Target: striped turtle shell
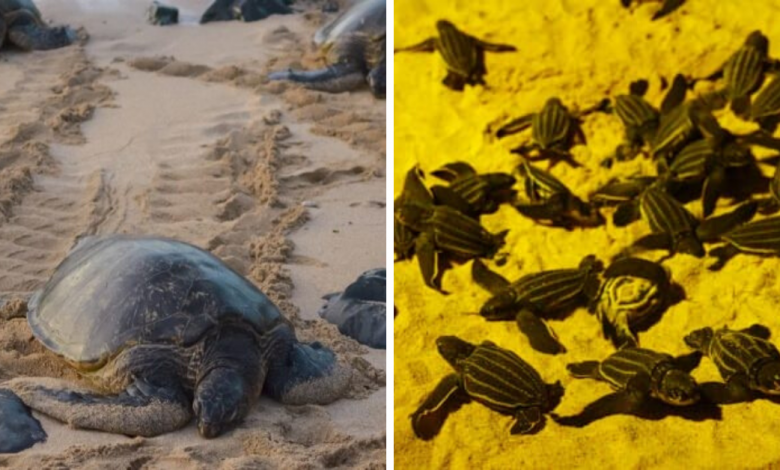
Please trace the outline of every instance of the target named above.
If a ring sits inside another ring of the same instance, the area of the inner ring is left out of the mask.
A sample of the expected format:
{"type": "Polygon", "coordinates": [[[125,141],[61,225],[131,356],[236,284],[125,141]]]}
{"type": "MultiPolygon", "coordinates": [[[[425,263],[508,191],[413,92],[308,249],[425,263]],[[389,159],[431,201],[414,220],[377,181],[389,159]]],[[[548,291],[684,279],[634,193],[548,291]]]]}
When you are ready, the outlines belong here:
{"type": "Polygon", "coordinates": [[[636,374],[643,373],[649,375],[656,386],[659,378],[667,371],[672,368],[674,359],[671,355],[642,348],[628,347],[619,350],[600,363],[598,371],[600,376],[616,390],[622,390],[626,388],[629,382],[636,374]]]}
{"type": "Polygon", "coordinates": [[[287,321],[273,303],[251,283],[208,252],[189,244],[170,239],[121,235],[84,238],[59,266],[43,289],[35,294],[29,304],[28,321],[36,338],[77,367],[91,370],[101,367],[127,346],[141,344],[168,344],[180,347],[188,347],[202,340],[208,331],[227,323],[241,323],[261,334],[287,321]]]}
{"type": "Polygon", "coordinates": [[[538,406],[544,410],[549,409],[548,386],[533,367],[511,351],[501,348],[489,341],[484,341],[471,355],[457,363],[456,369],[461,375],[463,387],[471,398],[498,412],[510,414],[519,408],[538,406]]]}

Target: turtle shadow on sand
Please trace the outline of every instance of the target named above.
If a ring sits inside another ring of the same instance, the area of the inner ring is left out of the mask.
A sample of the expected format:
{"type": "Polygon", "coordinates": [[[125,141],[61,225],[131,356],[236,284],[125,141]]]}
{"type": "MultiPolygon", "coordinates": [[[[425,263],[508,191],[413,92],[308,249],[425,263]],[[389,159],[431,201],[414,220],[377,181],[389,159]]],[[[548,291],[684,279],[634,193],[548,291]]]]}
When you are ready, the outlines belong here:
{"type": "MultiPolygon", "coordinates": [[[[35,293],[28,302],[27,321],[36,339],[77,371],[89,389],[65,380],[40,377],[18,377],[2,383],[0,388],[12,391],[27,407],[79,429],[89,429],[126,435],[151,437],[179,429],[196,417],[200,435],[213,438],[239,425],[262,393],[286,404],[328,404],[347,395],[354,371],[337,360],[335,353],[318,342],[299,342],[292,324],[271,301],[250,282],[208,252],[176,240],[142,236],[112,235],[83,238],[60,264],[43,289],[35,293]]],[[[15,402],[0,403],[0,413],[6,412],[13,420],[0,422],[0,430],[14,421],[23,423],[10,433],[20,442],[30,445],[40,438],[28,412],[15,402]]],[[[7,362],[16,359],[4,356],[0,358],[0,370],[14,370],[7,362]]]]}

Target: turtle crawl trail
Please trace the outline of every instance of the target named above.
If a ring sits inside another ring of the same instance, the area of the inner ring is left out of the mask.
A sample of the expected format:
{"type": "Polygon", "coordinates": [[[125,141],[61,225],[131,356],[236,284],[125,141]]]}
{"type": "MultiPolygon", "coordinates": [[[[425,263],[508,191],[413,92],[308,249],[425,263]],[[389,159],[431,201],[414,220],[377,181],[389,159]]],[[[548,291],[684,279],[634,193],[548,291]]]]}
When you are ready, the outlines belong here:
{"type": "MultiPolygon", "coordinates": [[[[384,354],[359,345],[316,317],[321,295],[340,290],[364,270],[384,265],[384,104],[365,92],[329,96],[288,85],[264,86],[259,78],[284,54],[303,55],[315,28],[326,19],[313,5],[313,14],[278,17],[252,24],[235,23],[157,28],[143,24],[144,1],[134,1],[86,12],[80,4],[69,9],[54,1],[37,3],[54,22],[86,27],[90,37],[87,43],[53,51],[26,53],[13,50],[0,52],[0,250],[0,381],[18,375],[41,375],[72,380],[76,376],[34,341],[24,319],[26,297],[43,284],[80,236],[118,233],[145,234],[176,238],[207,249],[254,282],[282,309],[303,341],[320,340],[356,371],[347,398],[328,406],[286,407],[263,397],[239,429],[217,440],[199,439],[194,424],[151,440],[75,430],[38,414],[49,440],[21,454],[0,457],[0,464],[24,468],[47,465],[178,466],[185,468],[234,468],[261,464],[273,467],[354,465],[375,468],[384,463],[384,354]],[[227,52],[213,48],[217,37],[227,52]]],[[[202,10],[210,2],[195,0],[183,2],[183,12],[202,10]]]]}

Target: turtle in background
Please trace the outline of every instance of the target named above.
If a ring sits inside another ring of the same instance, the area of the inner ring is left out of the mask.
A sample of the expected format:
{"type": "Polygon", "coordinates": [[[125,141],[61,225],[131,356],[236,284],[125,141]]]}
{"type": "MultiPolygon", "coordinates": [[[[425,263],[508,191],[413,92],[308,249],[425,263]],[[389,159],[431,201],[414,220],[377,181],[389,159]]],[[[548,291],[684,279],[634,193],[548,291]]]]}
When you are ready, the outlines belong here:
{"type": "Polygon", "coordinates": [[[334,353],[317,342],[306,344],[298,341],[292,324],[262,292],[212,254],[187,243],[165,238],[119,235],[83,238],[57,268],[48,283],[29,300],[27,320],[37,340],[78,370],[96,391],[77,390],[67,383],[41,378],[15,378],[2,385],[11,390],[29,407],[77,428],[131,435],[156,436],[185,426],[195,414],[200,435],[211,439],[240,424],[262,392],[282,402],[293,404],[314,403],[325,404],[340,398],[352,379],[349,370],[338,365],[334,353]]]}
{"type": "Polygon", "coordinates": [[[291,69],[273,72],[268,75],[269,80],[285,80],[295,82],[314,90],[336,93],[358,89],[367,83],[376,98],[384,98],[386,86],[386,0],[365,0],[356,4],[315,34],[315,43],[324,56],[327,67],[315,70],[297,70],[291,69]]]}
{"type": "Polygon", "coordinates": [[[294,11],[289,7],[293,0],[215,0],[204,13],[201,17],[200,23],[204,24],[209,22],[239,20],[247,22],[251,22],[264,19],[274,14],[290,14],[294,11]]]}
{"type": "Polygon", "coordinates": [[[359,276],[357,280],[348,286],[343,292],[330,294],[323,298],[328,302],[317,312],[322,318],[338,326],[340,332],[369,347],[380,349],[386,349],[386,268],[377,268],[365,272],[359,276]]]}
{"type": "Polygon", "coordinates": [[[25,51],[38,50],[49,50],[68,46],[77,40],[76,32],[71,28],[67,26],[50,27],[43,20],[40,12],[31,0],[0,0],[0,48],[7,42],[25,51]]]}

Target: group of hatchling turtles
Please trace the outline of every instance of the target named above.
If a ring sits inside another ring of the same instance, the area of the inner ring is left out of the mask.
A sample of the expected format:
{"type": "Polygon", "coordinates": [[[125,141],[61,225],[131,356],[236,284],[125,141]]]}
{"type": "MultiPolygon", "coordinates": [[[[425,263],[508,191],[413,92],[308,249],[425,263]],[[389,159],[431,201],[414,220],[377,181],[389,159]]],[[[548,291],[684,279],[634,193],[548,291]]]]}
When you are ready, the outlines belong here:
{"type": "MultiPolygon", "coordinates": [[[[452,162],[426,176],[418,166],[410,169],[395,204],[394,245],[396,262],[417,259],[425,286],[445,294],[441,278],[450,265],[471,261],[473,281],[493,295],[479,310],[486,321],[515,321],[533,349],[548,355],[567,351],[543,319],[557,317],[584,306],[601,321],[604,336],[612,341],[617,351],[604,359],[568,364],[570,376],[605,381],[616,391],[586,406],[578,415],[562,417],[552,413],[564,393],[560,381],[550,385],[520,356],[487,340],[475,345],[450,335],[437,338],[437,350],[453,368],[410,417],[415,436],[428,440],[437,435],[448,415],[472,400],[514,418],[511,434],[534,433],[543,427],[545,413],[561,424],[580,427],[611,414],[629,414],[641,417],[675,414],[688,417],[719,416],[719,405],[780,396],[780,352],[768,340],[769,330],[759,324],[743,330],[703,327],[683,337],[692,353],[679,357],[640,347],[637,332],[652,325],[666,309],[682,298],[681,290],[661,261],[677,254],[718,257],[711,270],[718,270],[736,253],[780,256],[780,216],[752,220],[757,213],[768,215],[780,209],[780,168],[770,183],[760,175],[751,145],[780,151],[780,140],[772,137],[780,118],[780,78],[767,78],[780,68],[780,62],[768,55],[768,39],[758,30],[715,72],[704,78],[674,77],[659,109],[643,98],[649,84],[644,79],[633,82],[627,92],[573,113],[559,98],[550,98],[541,110],[485,131],[498,139],[530,129],[530,140],[513,151],[521,158],[515,175],[500,173],[479,174],[467,162],[452,162]],[[607,267],[593,255],[586,256],[579,266],[532,273],[511,281],[490,270],[481,259],[494,259],[499,266],[507,260],[503,250],[507,230],[492,234],[479,223],[482,215],[495,213],[502,204],[510,204],[522,215],[543,226],[586,229],[606,224],[602,211],[611,209],[614,226],[622,227],[644,218],[651,231],[620,252],[607,267]],[[613,180],[583,200],[547,170],[532,163],[548,159],[551,167],[561,160],[577,167],[569,148],[586,140],[579,124],[591,112],[615,113],[625,126],[625,141],[601,165],[607,167],[642,156],[655,162],[656,174],[613,180]],[[739,118],[759,124],[759,131],[737,135],[721,127],[712,113],[728,105],[739,118]],[[690,374],[704,355],[712,359],[725,382],[698,384],[690,374]],[[721,84],[716,90],[686,100],[688,92],[699,79],[721,84]],[[713,215],[716,203],[723,194],[741,201],[722,215],[713,215]],[[669,250],[659,263],[636,257],[639,252],[652,249],[669,250]],[[699,220],[682,204],[701,199],[703,220],[699,220]],[[767,182],[770,195],[754,197],[754,193],[766,192],[767,182]],[[721,243],[708,253],[705,244],[721,243]],[[513,189],[520,178],[520,191],[513,189]]],[[[438,36],[396,51],[438,51],[448,68],[442,84],[454,91],[485,84],[484,52],[512,52],[514,46],[488,43],[457,29],[451,22],[437,22],[438,36]]],[[[683,2],[664,2],[665,9],[683,2]]]]}

